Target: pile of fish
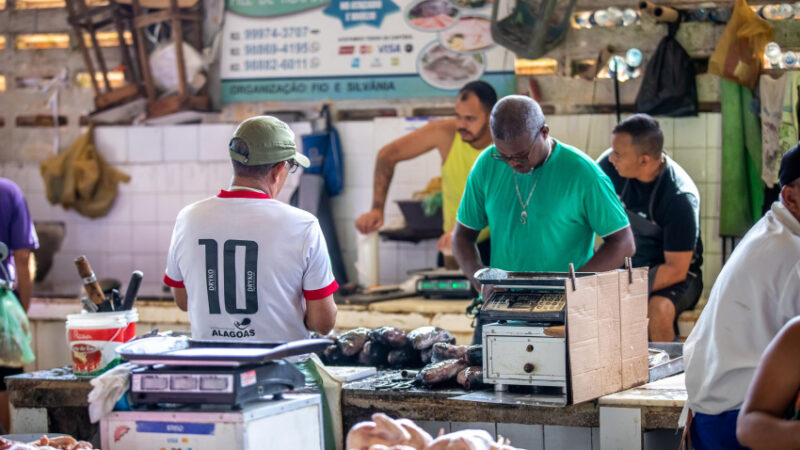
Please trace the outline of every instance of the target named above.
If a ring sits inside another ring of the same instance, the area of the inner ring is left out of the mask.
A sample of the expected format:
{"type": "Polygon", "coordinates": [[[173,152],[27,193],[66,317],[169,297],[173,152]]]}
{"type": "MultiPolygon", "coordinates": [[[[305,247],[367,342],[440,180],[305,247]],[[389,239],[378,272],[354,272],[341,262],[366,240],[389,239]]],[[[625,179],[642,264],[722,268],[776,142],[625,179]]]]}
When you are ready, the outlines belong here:
{"type": "Polygon", "coordinates": [[[320,356],[327,365],[364,365],[385,368],[422,368],[417,374],[416,379],[421,385],[432,386],[454,380],[467,390],[483,386],[482,367],[482,349],[481,345],[469,346],[454,345],[455,337],[448,331],[438,327],[428,326],[418,328],[408,333],[398,328],[385,326],[372,330],[363,327],[347,331],[336,337],[335,343],[324,350],[320,356]]]}
{"type": "Polygon", "coordinates": [[[483,387],[482,356],[482,346],[478,345],[468,346],[460,346],[444,343],[435,343],[432,348],[431,362],[419,371],[417,375],[417,380],[426,386],[432,386],[444,383],[454,379],[462,387],[467,390],[483,387]]]}

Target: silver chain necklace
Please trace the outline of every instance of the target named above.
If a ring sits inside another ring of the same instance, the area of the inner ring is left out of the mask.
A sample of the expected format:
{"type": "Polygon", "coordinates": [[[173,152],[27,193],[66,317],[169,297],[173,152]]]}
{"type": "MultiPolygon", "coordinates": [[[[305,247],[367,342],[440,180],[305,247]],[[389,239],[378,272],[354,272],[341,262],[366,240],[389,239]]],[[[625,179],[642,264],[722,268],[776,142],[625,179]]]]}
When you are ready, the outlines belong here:
{"type": "Polygon", "coordinates": [[[520,221],[523,225],[527,223],[527,213],[526,209],[538,184],[539,178],[537,177],[531,190],[528,195],[527,199],[523,203],[518,183],[516,173],[514,173],[514,178],[516,191],[518,198],[520,204],[522,208],[522,211],[520,215],[520,221]]]}
{"type": "MultiPolygon", "coordinates": [[[[526,209],[537,186],[540,177],[537,177],[532,188],[529,193],[527,199],[523,202],[516,175],[516,172],[513,173],[514,178],[516,191],[519,202],[522,208],[522,211],[520,215],[520,221],[524,226],[527,222],[527,217],[528,215],[526,209]]],[[[548,153],[544,160],[538,167],[542,167],[549,159],[552,153],[552,148],[550,143],[548,140],[548,153]]]]}

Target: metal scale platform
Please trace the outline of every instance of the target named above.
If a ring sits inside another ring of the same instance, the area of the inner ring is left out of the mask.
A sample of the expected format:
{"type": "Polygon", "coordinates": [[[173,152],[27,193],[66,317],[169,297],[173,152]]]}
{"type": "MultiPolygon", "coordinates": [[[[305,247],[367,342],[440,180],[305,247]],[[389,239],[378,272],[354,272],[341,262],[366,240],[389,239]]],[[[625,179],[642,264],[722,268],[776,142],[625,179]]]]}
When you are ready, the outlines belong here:
{"type": "Polygon", "coordinates": [[[227,405],[233,408],[240,408],[243,404],[271,395],[279,399],[282,393],[305,385],[305,375],[283,358],[321,351],[333,342],[326,339],[309,339],[280,344],[231,343],[214,341],[201,341],[172,337],[154,337],[131,342],[120,347],[119,352],[123,359],[144,366],[133,371],[131,375],[131,400],[133,404],[146,405],[166,403],[227,405]]]}

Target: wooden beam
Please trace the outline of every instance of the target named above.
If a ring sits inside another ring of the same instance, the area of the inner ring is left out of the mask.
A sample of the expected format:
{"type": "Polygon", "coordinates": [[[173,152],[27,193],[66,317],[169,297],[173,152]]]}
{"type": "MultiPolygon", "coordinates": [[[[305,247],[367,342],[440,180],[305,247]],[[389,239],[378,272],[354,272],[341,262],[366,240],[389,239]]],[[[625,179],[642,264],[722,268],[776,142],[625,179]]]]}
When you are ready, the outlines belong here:
{"type": "Polygon", "coordinates": [[[179,96],[184,97],[189,97],[189,92],[186,79],[186,72],[183,48],[183,32],[181,19],[177,17],[180,12],[178,5],[178,0],[171,0],[169,9],[172,20],[172,35],[175,48],[174,49],[176,57],[178,77],[178,88],[179,96]]]}
{"type": "Polygon", "coordinates": [[[199,20],[199,14],[177,14],[173,16],[170,10],[162,10],[142,16],[138,16],[134,18],[134,26],[138,28],[144,27],[163,22],[172,20],[176,17],[180,20],[199,20]]]}

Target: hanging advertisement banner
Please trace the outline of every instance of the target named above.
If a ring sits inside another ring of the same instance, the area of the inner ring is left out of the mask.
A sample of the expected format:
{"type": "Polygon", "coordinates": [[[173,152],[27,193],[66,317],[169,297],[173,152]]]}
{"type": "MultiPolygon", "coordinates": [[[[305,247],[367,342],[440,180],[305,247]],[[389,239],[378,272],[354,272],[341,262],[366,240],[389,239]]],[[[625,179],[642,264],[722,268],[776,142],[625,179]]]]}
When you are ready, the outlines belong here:
{"type": "Polygon", "coordinates": [[[466,83],[480,79],[491,83],[501,96],[515,92],[514,54],[493,42],[490,29],[491,0],[228,0],[223,31],[221,66],[223,102],[254,101],[435,97],[452,96],[466,83]]]}

